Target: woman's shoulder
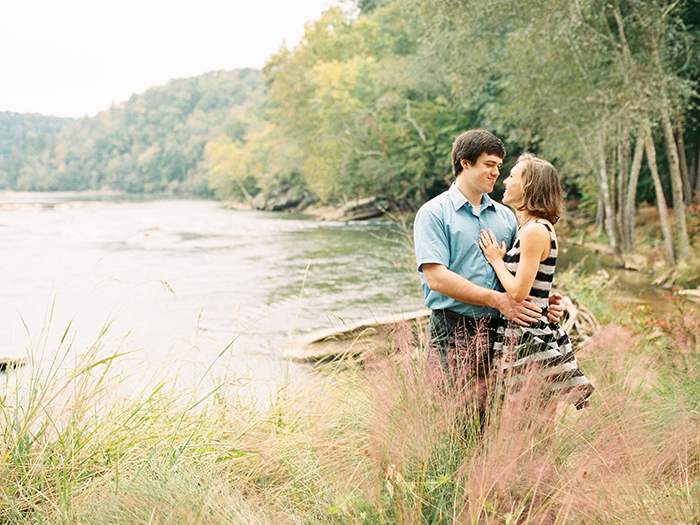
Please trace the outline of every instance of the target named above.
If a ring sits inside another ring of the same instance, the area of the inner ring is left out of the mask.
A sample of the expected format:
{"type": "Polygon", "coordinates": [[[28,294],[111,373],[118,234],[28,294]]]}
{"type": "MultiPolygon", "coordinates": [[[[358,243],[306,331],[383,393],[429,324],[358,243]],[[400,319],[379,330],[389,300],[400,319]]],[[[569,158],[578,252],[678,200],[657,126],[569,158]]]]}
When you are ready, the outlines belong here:
{"type": "Polygon", "coordinates": [[[555,226],[548,220],[543,218],[537,218],[526,226],[528,227],[536,228],[541,231],[545,231],[550,233],[556,236],[555,226]]]}
{"type": "Polygon", "coordinates": [[[521,234],[528,232],[533,233],[531,232],[547,233],[554,230],[553,225],[545,219],[537,218],[530,221],[525,225],[521,229],[521,234]]]}
{"type": "Polygon", "coordinates": [[[548,245],[551,239],[550,232],[553,234],[554,230],[550,222],[543,219],[538,219],[527,224],[521,229],[520,236],[522,242],[529,244],[531,243],[539,245],[548,245]]]}
{"type": "Polygon", "coordinates": [[[551,238],[558,242],[557,237],[556,231],[554,226],[548,219],[539,218],[534,222],[545,228],[551,238]]]}

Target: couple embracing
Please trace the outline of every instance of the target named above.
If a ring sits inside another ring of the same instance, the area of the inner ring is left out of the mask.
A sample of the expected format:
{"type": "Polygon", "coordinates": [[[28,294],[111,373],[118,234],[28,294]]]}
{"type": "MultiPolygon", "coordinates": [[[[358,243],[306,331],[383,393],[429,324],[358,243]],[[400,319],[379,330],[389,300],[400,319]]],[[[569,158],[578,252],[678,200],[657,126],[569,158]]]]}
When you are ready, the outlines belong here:
{"type": "Polygon", "coordinates": [[[515,215],[505,206],[492,200],[488,195],[493,189],[506,153],[502,142],[486,130],[470,130],[457,137],[451,149],[454,181],[449,189],[423,205],[417,213],[414,224],[415,251],[427,308],[432,310],[429,323],[429,365],[444,371],[453,382],[470,385],[483,392],[493,368],[497,367],[503,372],[506,387],[515,388],[534,374],[543,379],[547,396],[562,395],[578,408],[585,407],[594,387],[580,370],[567,334],[558,323],[564,311],[561,295],[550,294],[559,245],[554,226],[563,212],[563,195],[557,172],[551,163],[531,155],[522,155],[505,181],[504,203],[513,208],[515,215]]]}

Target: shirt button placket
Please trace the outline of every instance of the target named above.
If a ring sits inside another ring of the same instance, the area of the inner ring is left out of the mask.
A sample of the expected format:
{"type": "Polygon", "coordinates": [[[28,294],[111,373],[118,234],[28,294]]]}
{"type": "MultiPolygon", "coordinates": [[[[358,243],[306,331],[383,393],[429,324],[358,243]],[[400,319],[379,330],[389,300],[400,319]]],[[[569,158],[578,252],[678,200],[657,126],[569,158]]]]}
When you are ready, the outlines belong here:
{"type": "MultiPolygon", "coordinates": [[[[478,219],[479,225],[479,232],[483,231],[481,230],[486,230],[486,228],[481,218],[481,216],[480,215],[478,219]]],[[[486,282],[489,284],[487,285],[492,286],[493,284],[493,280],[490,280],[486,282]]]]}

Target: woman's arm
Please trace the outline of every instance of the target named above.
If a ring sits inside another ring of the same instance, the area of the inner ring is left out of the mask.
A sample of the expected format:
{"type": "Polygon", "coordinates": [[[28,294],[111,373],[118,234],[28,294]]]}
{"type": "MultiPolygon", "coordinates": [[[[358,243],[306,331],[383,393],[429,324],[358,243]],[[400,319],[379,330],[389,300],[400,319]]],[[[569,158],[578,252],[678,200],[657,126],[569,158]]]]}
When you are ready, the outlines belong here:
{"type": "Polygon", "coordinates": [[[479,243],[488,261],[493,267],[501,283],[508,294],[516,301],[521,301],[527,298],[537,275],[540,262],[548,256],[551,245],[550,233],[545,226],[536,222],[521,231],[520,238],[521,251],[519,264],[515,275],[511,274],[506,267],[503,258],[505,254],[505,243],[499,249],[497,239],[491,231],[482,231],[479,243]]]}
{"type": "Polygon", "coordinates": [[[481,306],[486,306],[497,309],[506,317],[522,325],[527,325],[538,320],[541,315],[541,308],[528,301],[515,302],[507,294],[479,286],[450,270],[443,265],[434,263],[424,263],[421,268],[429,288],[463,303],[481,306]]]}

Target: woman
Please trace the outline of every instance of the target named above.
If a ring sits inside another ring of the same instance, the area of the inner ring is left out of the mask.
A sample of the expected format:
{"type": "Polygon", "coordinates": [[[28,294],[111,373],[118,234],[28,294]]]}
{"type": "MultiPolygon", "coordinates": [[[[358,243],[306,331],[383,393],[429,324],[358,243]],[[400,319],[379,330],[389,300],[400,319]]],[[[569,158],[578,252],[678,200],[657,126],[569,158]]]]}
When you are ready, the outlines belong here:
{"type": "Polygon", "coordinates": [[[519,225],[513,247],[506,253],[505,242],[500,248],[496,238],[490,230],[481,232],[479,243],[489,263],[493,266],[504,289],[517,302],[529,297],[544,311],[538,322],[526,327],[510,323],[502,317],[494,353],[500,355],[507,387],[517,388],[532,377],[531,372],[535,370],[545,383],[544,388],[547,393],[564,395],[578,408],[584,407],[594,388],[580,370],[568,336],[561,326],[548,320],[546,314],[558,250],[558,241],[553,227],[563,212],[562,192],[557,172],[550,163],[527,153],[521,156],[504,183],[506,187],[502,202],[515,209],[519,225]]]}

